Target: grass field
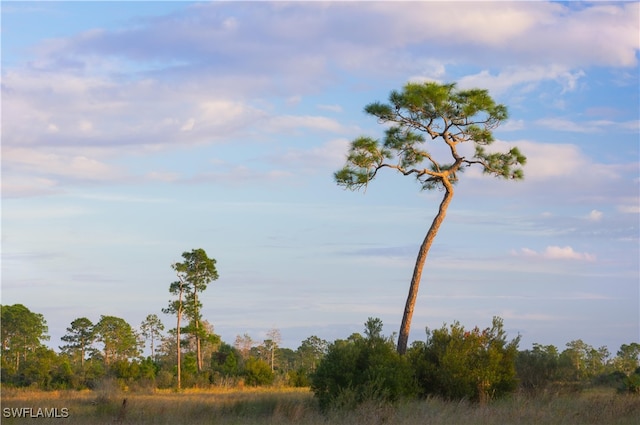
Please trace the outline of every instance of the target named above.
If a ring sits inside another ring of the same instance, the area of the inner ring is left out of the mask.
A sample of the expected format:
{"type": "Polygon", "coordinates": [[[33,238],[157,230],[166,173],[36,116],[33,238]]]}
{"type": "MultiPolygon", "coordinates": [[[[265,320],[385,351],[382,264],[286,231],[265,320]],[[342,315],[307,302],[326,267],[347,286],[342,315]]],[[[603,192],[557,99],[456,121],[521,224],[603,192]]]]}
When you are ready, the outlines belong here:
{"type": "Polygon", "coordinates": [[[151,393],[124,393],[117,391],[60,391],[48,392],[6,389],[2,390],[2,424],[80,424],[84,425],[123,424],[157,425],[252,424],[433,424],[536,424],[597,424],[636,425],[640,423],[640,397],[617,394],[612,390],[601,390],[568,395],[531,397],[517,396],[484,405],[462,402],[448,402],[433,398],[422,401],[413,401],[396,406],[365,404],[353,411],[336,411],[322,415],[312,395],[307,389],[229,389],[220,389],[176,392],[158,391],[151,393]],[[62,416],[65,408],[68,414],[67,418],[27,418],[7,417],[11,409],[31,408],[29,415],[37,415],[38,409],[57,409],[58,416],[62,416]],[[126,407],[121,406],[126,397],[126,407]]]}

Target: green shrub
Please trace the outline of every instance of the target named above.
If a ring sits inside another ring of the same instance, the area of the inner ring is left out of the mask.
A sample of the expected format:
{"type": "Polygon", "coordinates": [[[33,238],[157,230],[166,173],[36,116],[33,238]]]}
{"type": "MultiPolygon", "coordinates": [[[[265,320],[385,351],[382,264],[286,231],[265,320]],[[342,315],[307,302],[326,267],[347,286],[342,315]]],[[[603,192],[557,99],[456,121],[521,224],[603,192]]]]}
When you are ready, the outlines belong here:
{"type": "Polygon", "coordinates": [[[519,337],[508,343],[501,318],[494,317],[492,327],[481,331],[477,327],[471,331],[466,331],[457,321],[448,328],[444,326],[440,329],[428,333],[427,341],[413,344],[408,354],[423,396],[436,395],[449,399],[466,399],[483,402],[513,392],[517,386],[515,362],[519,337]]]}
{"type": "Polygon", "coordinates": [[[211,367],[213,371],[218,372],[220,376],[226,378],[240,375],[242,372],[242,358],[239,352],[235,348],[228,344],[222,342],[217,352],[212,355],[211,360],[211,367]]]}
{"type": "Polygon", "coordinates": [[[173,373],[169,371],[165,370],[160,370],[157,375],[155,382],[158,388],[163,389],[172,388],[175,384],[176,379],[173,373]]]}
{"type": "Polygon", "coordinates": [[[321,361],[311,379],[311,388],[324,411],[330,408],[352,408],[366,401],[394,402],[400,399],[415,396],[416,392],[412,372],[408,361],[396,352],[393,341],[384,339],[379,333],[382,323],[377,319],[370,319],[367,323],[366,339],[357,334],[353,335],[347,340],[338,340],[329,346],[328,353],[321,361]]]}
{"type": "Polygon", "coordinates": [[[550,386],[558,377],[559,361],[559,354],[557,348],[551,344],[546,346],[534,343],[532,349],[519,352],[516,358],[516,370],[521,389],[531,393],[535,393],[543,390],[550,386]]]}
{"type": "Polygon", "coordinates": [[[287,385],[294,387],[310,387],[310,380],[308,375],[305,369],[300,368],[296,370],[292,370],[287,373],[287,385]]]}
{"type": "Polygon", "coordinates": [[[274,382],[274,375],[268,363],[262,360],[254,358],[249,358],[245,364],[245,383],[252,386],[269,385],[274,382]]]}
{"type": "Polygon", "coordinates": [[[604,373],[597,376],[592,379],[592,384],[596,386],[601,386],[615,388],[620,388],[623,383],[627,377],[622,371],[612,371],[614,372],[604,373]]]}
{"type": "Polygon", "coordinates": [[[624,379],[622,389],[626,392],[634,394],[640,395],[640,367],[635,373],[629,376],[624,379]]]}

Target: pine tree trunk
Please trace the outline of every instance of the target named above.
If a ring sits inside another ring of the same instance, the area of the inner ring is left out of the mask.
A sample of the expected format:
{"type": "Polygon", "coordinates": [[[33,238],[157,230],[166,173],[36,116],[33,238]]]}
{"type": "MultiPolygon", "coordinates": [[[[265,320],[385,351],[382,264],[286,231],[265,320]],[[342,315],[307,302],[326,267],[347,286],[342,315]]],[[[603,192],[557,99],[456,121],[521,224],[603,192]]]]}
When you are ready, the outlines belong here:
{"type": "Polygon", "coordinates": [[[424,265],[429,251],[437,233],[446,215],[447,209],[453,197],[453,187],[451,182],[446,177],[442,181],[445,188],[445,194],[439,208],[439,210],[430,227],[420,248],[416,261],[403,316],[398,339],[397,350],[399,354],[403,355],[406,353],[411,323],[424,265]]]}
{"type": "MultiPolygon", "coordinates": [[[[201,344],[199,326],[199,320],[198,303],[197,298],[198,284],[194,282],[193,289],[194,311],[195,328],[196,330],[195,334],[196,342],[196,357],[197,369],[198,373],[202,373],[202,367],[201,344]]],[[[196,266],[196,276],[199,276],[198,271],[199,262],[196,266]]]]}
{"type": "MultiPolygon", "coordinates": [[[[200,335],[196,336],[197,354],[197,368],[199,373],[202,372],[202,362],[201,345],[201,341],[199,336],[200,335]]],[[[199,332],[198,329],[197,332],[199,332]]]]}
{"type": "Polygon", "coordinates": [[[199,319],[197,305],[197,291],[194,286],[194,308],[195,312],[194,316],[195,320],[196,338],[197,363],[197,369],[198,373],[202,372],[202,362],[201,347],[201,343],[199,327],[199,319]]]}
{"type": "Polygon", "coordinates": [[[177,314],[177,326],[176,330],[177,340],[177,389],[180,390],[181,388],[181,358],[180,335],[180,329],[182,310],[182,293],[183,289],[181,284],[179,298],[179,304],[177,314]]]}

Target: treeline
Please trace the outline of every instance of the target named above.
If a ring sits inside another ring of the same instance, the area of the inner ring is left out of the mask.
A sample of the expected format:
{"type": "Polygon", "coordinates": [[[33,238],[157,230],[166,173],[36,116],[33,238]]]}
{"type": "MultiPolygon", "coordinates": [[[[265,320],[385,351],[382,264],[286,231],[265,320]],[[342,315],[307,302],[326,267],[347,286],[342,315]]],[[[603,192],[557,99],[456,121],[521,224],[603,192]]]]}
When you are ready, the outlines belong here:
{"type": "MultiPolygon", "coordinates": [[[[96,323],[85,317],[73,320],[61,340],[67,344],[60,346],[58,353],[44,344],[49,340],[47,322],[42,314],[34,313],[22,304],[1,305],[1,334],[2,342],[1,365],[1,379],[4,386],[31,387],[45,390],[94,388],[105,378],[116,379],[123,388],[136,389],[170,388],[177,387],[177,370],[175,328],[164,334],[164,327],[156,314],[150,314],[136,329],[122,318],[102,315],[96,323]],[[152,355],[142,356],[144,348],[149,348],[152,355]]],[[[239,335],[233,343],[223,342],[207,321],[200,324],[209,336],[201,340],[202,369],[198,368],[195,338],[190,335],[181,341],[181,371],[183,387],[194,387],[252,385],[273,385],[308,386],[310,376],[326,352],[329,343],[315,336],[305,339],[296,350],[280,347],[280,333],[276,328],[270,331],[266,340],[254,341],[249,334],[239,335]]]]}
{"type": "Polygon", "coordinates": [[[167,388],[204,387],[212,385],[270,385],[275,383],[296,386],[308,386],[310,376],[327,350],[328,343],[315,336],[308,337],[296,350],[280,347],[281,337],[277,328],[269,331],[265,340],[256,342],[247,334],[239,335],[233,344],[222,341],[209,322],[202,317],[202,294],[211,282],[217,280],[216,260],[208,257],[203,248],[181,253],[183,261],[171,265],[178,279],[169,285],[170,300],[163,313],[176,316],[176,327],[165,332],[164,324],[156,314],[149,314],[137,329],[120,317],[101,315],[95,323],[87,317],[75,318],[67,329],[58,352],[46,347],[48,329],[44,315],[32,312],[22,304],[2,306],[2,325],[1,380],[4,385],[50,389],[72,389],[93,388],[106,378],[116,379],[123,387],[167,388]],[[141,354],[148,345],[151,355],[144,358],[141,354]]]}
{"type": "Polygon", "coordinates": [[[149,314],[136,329],[120,317],[101,315],[95,323],[87,317],[77,318],[70,322],[57,353],[43,343],[49,340],[47,323],[43,315],[31,311],[22,304],[1,305],[1,381],[4,386],[31,387],[47,390],[96,388],[104,379],[116,380],[122,388],[141,389],[252,385],[282,385],[311,387],[323,407],[354,404],[373,397],[380,397],[387,401],[432,395],[452,399],[469,399],[481,402],[500,397],[519,389],[536,392],[548,389],[577,388],[592,384],[617,386],[624,391],[640,393],[640,343],[623,344],[613,357],[606,347],[595,348],[579,340],[569,342],[561,353],[556,347],[534,344],[531,350],[518,351],[519,337],[508,342],[501,318],[494,318],[491,328],[466,330],[458,323],[427,331],[426,341],[415,341],[403,356],[395,348],[395,337],[382,336],[382,321],[370,318],[365,324],[364,336],[356,333],[345,339],[330,343],[314,335],[304,340],[296,350],[280,347],[281,335],[277,329],[270,330],[263,341],[254,341],[248,334],[238,335],[233,343],[222,341],[210,323],[202,317],[202,294],[211,282],[218,279],[215,259],[209,258],[203,249],[182,253],[183,262],[171,264],[178,279],[169,285],[170,300],[162,312],[176,317],[176,327],[166,331],[157,314],[149,314]],[[148,346],[151,355],[141,355],[148,346]]]}
{"type": "MultiPolygon", "coordinates": [[[[531,350],[518,350],[519,339],[507,340],[501,319],[495,317],[491,328],[466,330],[458,323],[428,331],[426,341],[415,341],[403,357],[396,353],[394,338],[382,336],[382,321],[370,318],[365,325],[364,335],[355,332],[348,338],[330,343],[316,336],[306,338],[296,350],[280,347],[280,333],[276,328],[269,331],[265,340],[255,341],[247,334],[237,336],[233,343],[223,342],[206,320],[200,323],[208,337],[201,339],[200,353],[203,367],[198,368],[196,338],[189,333],[180,343],[182,388],[193,387],[259,385],[311,386],[323,405],[350,404],[378,395],[392,400],[412,396],[438,395],[450,399],[464,398],[480,401],[496,398],[519,389],[532,392],[546,390],[579,389],[589,385],[608,385],[636,393],[640,392],[640,343],[623,344],[613,357],[606,347],[595,348],[580,340],[569,342],[562,351],[551,345],[534,344],[531,350]]],[[[4,386],[28,387],[46,390],[95,388],[105,378],[115,379],[123,388],[136,389],[173,388],[177,386],[176,329],[165,332],[159,317],[151,313],[136,329],[121,318],[103,315],[94,323],[86,317],[73,319],[61,340],[65,343],[56,352],[44,344],[49,340],[47,323],[43,315],[31,311],[22,304],[1,305],[1,379],[4,386]],[[151,355],[141,356],[145,348],[149,348],[151,355]]]]}

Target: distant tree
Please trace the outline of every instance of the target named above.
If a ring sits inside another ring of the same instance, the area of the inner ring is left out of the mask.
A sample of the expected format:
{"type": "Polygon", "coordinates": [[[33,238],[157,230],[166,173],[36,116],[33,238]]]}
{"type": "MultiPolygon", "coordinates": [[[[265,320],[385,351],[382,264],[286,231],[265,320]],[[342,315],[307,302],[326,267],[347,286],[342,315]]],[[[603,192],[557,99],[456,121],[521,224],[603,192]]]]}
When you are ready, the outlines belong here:
{"type": "Polygon", "coordinates": [[[574,340],[566,344],[566,349],[560,354],[560,365],[562,373],[564,379],[569,380],[580,381],[589,377],[589,372],[587,366],[587,362],[588,356],[593,347],[586,343],[580,339],[574,340]]]}
{"type": "Polygon", "coordinates": [[[313,335],[304,340],[298,348],[297,351],[301,361],[303,369],[311,372],[315,371],[317,365],[322,358],[326,355],[329,343],[325,340],[313,335]]]}
{"type": "Polygon", "coordinates": [[[201,337],[200,341],[201,345],[200,350],[200,354],[202,361],[206,364],[210,364],[211,357],[221,343],[221,339],[220,335],[216,334],[214,330],[214,326],[210,322],[206,320],[202,320],[200,323],[200,330],[199,330],[201,337]]]}
{"type": "Polygon", "coordinates": [[[15,304],[13,305],[4,305],[0,306],[1,314],[0,321],[1,325],[0,329],[2,345],[2,367],[17,372],[20,367],[20,363],[26,361],[30,357],[30,353],[34,353],[37,349],[43,345],[43,341],[49,340],[47,323],[42,314],[31,312],[28,308],[21,304],[15,304]]]}
{"type": "Polygon", "coordinates": [[[596,349],[596,348],[591,347],[587,353],[586,364],[587,372],[590,377],[594,377],[604,373],[607,366],[608,360],[610,356],[610,352],[606,346],[602,346],[596,349]]]}
{"type": "Polygon", "coordinates": [[[275,368],[275,362],[276,352],[281,342],[281,335],[279,330],[275,328],[271,328],[267,333],[267,338],[263,344],[269,356],[269,360],[272,373],[275,368]]]}
{"type": "Polygon", "coordinates": [[[181,322],[184,311],[184,299],[185,295],[190,289],[190,284],[177,269],[175,264],[171,266],[177,271],[178,280],[171,283],[168,291],[173,295],[177,296],[177,299],[170,301],[168,307],[161,310],[166,314],[175,314],[177,318],[177,325],[175,329],[175,342],[177,369],[177,388],[181,389],[182,380],[181,379],[181,354],[182,350],[181,343],[181,322]]]}
{"type": "Polygon", "coordinates": [[[241,373],[242,367],[242,358],[239,352],[235,348],[228,344],[222,343],[219,347],[217,352],[213,354],[212,359],[211,357],[212,370],[219,373],[224,378],[228,378],[237,376],[241,373]]]}
{"type": "Polygon", "coordinates": [[[73,357],[79,357],[81,370],[84,370],[84,366],[86,355],[93,343],[95,339],[93,324],[88,318],[84,317],[75,319],[71,322],[71,326],[66,329],[67,334],[61,337],[62,341],[67,342],[67,344],[59,347],[62,351],[67,353],[73,357]]]}
{"type": "Polygon", "coordinates": [[[162,336],[162,332],[164,329],[164,325],[156,314],[149,314],[141,324],[140,327],[141,334],[145,339],[151,341],[151,358],[155,360],[155,355],[154,344],[155,340],[159,340],[162,336]]]}
{"type": "Polygon", "coordinates": [[[202,328],[201,323],[202,320],[201,313],[202,304],[199,298],[199,294],[205,290],[210,282],[218,279],[219,275],[216,269],[216,260],[207,256],[205,250],[201,249],[195,249],[190,252],[184,252],[182,256],[184,260],[182,263],[175,263],[173,266],[181,282],[186,282],[184,313],[189,317],[190,323],[189,332],[194,336],[196,343],[196,356],[198,372],[202,371],[203,364],[201,348],[202,340],[208,337],[206,330],[202,328]]]}
{"type": "Polygon", "coordinates": [[[558,373],[559,353],[556,347],[552,345],[546,346],[534,343],[532,349],[519,352],[516,361],[516,368],[521,387],[526,390],[535,392],[544,388],[556,379],[558,373]]]}
{"type": "Polygon", "coordinates": [[[38,346],[31,356],[21,365],[18,377],[15,383],[20,386],[34,386],[43,390],[53,389],[54,385],[61,384],[57,378],[55,383],[54,378],[63,360],[51,349],[44,346],[38,346]]]}
{"type": "Polygon", "coordinates": [[[107,369],[105,365],[103,357],[98,350],[92,350],[90,358],[86,361],[85,365],[84,380],[83,384],[90,388],[94,388],[107,374],[107,369]]]}
{"type": "Polygon", "coordinates": [[[284,375],[291,370],[295,369],[299,364],[299,357],[297,352],[289,348],[285,347],[278,347],[276,356],[277,362],[277,367],[279,372],[284,375]]]}
{"type": "Polygon", "coordinates": [[[614,360],[615,368],[628,376],[630,375],[640,367],[640,344],[635,342],[628,344],[622,344],[614,360]]]}
{"type": "Polygon", "coordinates": [[[156,362],[152,358],[148,357],[140,361],[139,368],[139,374],[140,378],[147,380],[148,382],[152,382],[156,378],[159,368],[156,362]]]}
{"type": "Polygon", "coordinates": [[[382,320],[378,318],[372,318],[370,317],[365,324],[365,328],[364,332],[367,339],[370,340],[378,340],[382,338],[382,334],[383,326],[382,320]]]}
{"type": "Polygon", "coordinates": [[[132,327],[123,319],[118,317],[101,315],[99,322],[94,327],[96,341],[103,343],[103,350],[105,366],[110,366],[113,362],[127,360],[139,355],[139,343],[136,335],[132,327]]]}
{"type": "Polygon", "coordinates": [[[326,355],[329,343],[325,340],[314,335],[303,340],[295,352],[289,363],[288,379],[289,385],[296,387],[308,387],[310,384],[310,377],[315,371],[322,358],[326,355]]]}
{"type": "Polygon", "coordinates": [[[526,159],[515,147],[504,153],[489,153],[484,149],[494,141],[492,130],[508,117],[505,105],[496,104],[487,91],[478,89],[458,90],[455,84],[426,83],[408,83],[401,92],[391,91],[388,104],[377,102],[366,105],[365,111],[387,127],[383,141],[365,137],[356,138],[351,144],[345,167],[333,174],[337,184],[351,190],[365,189],[381,169],[390,168],[406,176],[413,176],[424,190],[440,189],[445,192],[438,211],[418,252],[400,329],[397,349],[400,354],[406,353],[411,321],[423,269],[428,253],[445,216],[454,193],[453,186],[466,167],[479,164],[484,173],[504,178],[517,180],[524,178],[520,166],[525,164],[526,159]],[[449,155],[445,160],[438,159],[425,148],[426,135],[431,141],[439,139],[446,145],[449,155]],[[472,158],[467,158],[458,150],[461,144],[470,143],[474,145],[475,151],[472,158]]]}
{"type": "MultiPolygon", "coordinates": [[[[178,352],[177,345],[177,332],[175,328],[170,328],[166,332],[159,341],[156,348],[156,361],[155,361],[159,368],[156,378],[156,385],[160,388],[177,388],[177,369],[178,361],[177,356],[178,352]]],[[[183,361],[181,355],[181,366],[183,361]]],[[[181,382],[181,389],[182,387],[182,380],[181,382]]]]}
{"type": "Polygon", "coordinates": [[[255,343],[248,333],[242,335],[237,335],[234,344],[234,346],[245,360],[249,357],[250,352],[255,343]]]}

